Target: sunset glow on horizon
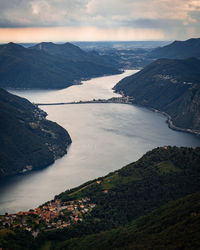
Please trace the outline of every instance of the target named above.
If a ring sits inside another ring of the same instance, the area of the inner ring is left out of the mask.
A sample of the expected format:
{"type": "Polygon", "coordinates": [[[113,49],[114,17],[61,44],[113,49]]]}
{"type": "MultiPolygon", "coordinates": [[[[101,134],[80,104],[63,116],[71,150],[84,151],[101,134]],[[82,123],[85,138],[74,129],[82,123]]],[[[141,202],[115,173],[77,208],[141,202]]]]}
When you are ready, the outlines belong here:
{"type": "Polygon", "coordinates": [[[0,43],[13,42],[31,42],[52,41],[56,42],[69,41],[119,41],[164,40],[183,40],[192,37],[200,37],[200,1],[194,0],[174,0],[173,3],[169,0],[126,0],[122,1],[118,0],[55,0],[16,0],[6,1],[0,0],[0,43]]]}
{"type": "Polygon", "coordinates": [[[52,41],[56,42],[69,41],[121,41],[125,40],[127,41],[156,40],[164,40],[166,39],[165,35],[161,31],[150,29],[143,30],[139,29],[124,28],[124,27],[116,29],[104,29],[93,27],[80,27],[82,28],[76,27],[77,28],[71,27],[57,27],[47,28],[41,27],[43,28],[0,28],[0,34],[4,34],[1,37],[1,43],[14,42],[18,43],[23,42],[21,43],[39,42],[43,41],[45,42],[52,41]]]}

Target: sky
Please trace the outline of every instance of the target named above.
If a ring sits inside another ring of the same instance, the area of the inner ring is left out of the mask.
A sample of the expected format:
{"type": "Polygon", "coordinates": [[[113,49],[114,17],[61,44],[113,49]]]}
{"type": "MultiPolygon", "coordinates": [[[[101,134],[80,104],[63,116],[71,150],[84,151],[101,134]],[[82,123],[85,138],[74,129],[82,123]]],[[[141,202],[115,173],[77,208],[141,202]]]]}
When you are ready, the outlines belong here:
{"type": "Polygon", "coordinates": [[[0,0],[0,43],[13,42],[31,42],[52,41],[56,42],[69,41],[130,41],[153,40],[185,40],[194,37],[200,37],[200,0],[7,0],[0,0]]]}

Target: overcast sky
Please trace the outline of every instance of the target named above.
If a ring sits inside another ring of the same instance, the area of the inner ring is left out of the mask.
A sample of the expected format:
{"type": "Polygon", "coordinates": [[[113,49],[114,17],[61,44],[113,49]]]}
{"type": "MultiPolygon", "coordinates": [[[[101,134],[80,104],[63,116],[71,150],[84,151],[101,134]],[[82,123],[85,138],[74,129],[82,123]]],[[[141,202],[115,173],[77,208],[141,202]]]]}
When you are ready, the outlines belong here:
{"type": "Polygon", "coordinates": [[[6,42],[10,41],[17,42],[61,41],[108,40],[183,40],[193,37],[200,37],[200,0],[6,0],[0,0],[0,42],[6,42]]]}

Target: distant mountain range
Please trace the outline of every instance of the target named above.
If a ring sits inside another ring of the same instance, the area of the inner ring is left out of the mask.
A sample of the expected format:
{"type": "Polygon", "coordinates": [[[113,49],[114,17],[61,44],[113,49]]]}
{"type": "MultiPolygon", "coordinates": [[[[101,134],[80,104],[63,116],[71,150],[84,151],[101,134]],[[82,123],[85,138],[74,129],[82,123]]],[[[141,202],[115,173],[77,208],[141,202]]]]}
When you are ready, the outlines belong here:
{"type": "Polygon", "coordinates": [[[125,95],[133,97],[133,103],[158,110],[166,113],[171,117],[173,124],[177,127],[185,129],[191,129],[200,132],[200,60],[195,58],[190,58],[182,60],[172,59],[159,59],[150,64],[139,72],[120,81],[114,88],[118,92],[122,91],[125,95]]]}
{"type": "Polygon", "coordinates": [[[117,65],[119,68],[130,69],[140,69],[157,59],[163,58],[174,59],[184,59],[192,57],[200,58],[200,38],[194,38],[184,41],[175,41],[167,45],[166,44],[170,42],[141,42],[136,42],[118,43],[120,44],[114,43],[82,43],[75,43],[88,50],[93,49],[97,50],[100,54],[105,55],[111,61],[113,65],[117,65]]]}
{"type": "Polygon", "coordinates": [[[67,146],[71,143],[71,139],[66,130],[54,122],[49,121],[45,118],[47,114],[32,104],[27,100],[11,94],[0,88],[0,132],[1,130],[0,137],[1,146],[0,157],[0,178],[10,175],[28,171],[39,168],[45,167],[53,163],[55,159],[59,158],[65,154],[67,150],[67,146]]]}
{"type": "Polygon", "coordinates": [[[12,43],[7,43],[9,44],[0,45],[0,87],[7,88],[43,88],[56,89],[69,87],[71,85],[84,78],[94,77],[103,75],[120,73],[116,66],[113,65],[109,59],[94,52],[85,52],[75,45],[68,43],[64,44],[42,43],[36,45],[29,48],[24,48],[23,46],[12,43]]]}
{"type": "Polygon", "coordinates": [[[163,47],[160,47],[155,49],[150,53],[150,57],[155,58],[165,58],[178,59],[182,59],[191,57],[195,57],[200,58],[200,38],[191,38],[191,39],[184,41],[175,41],[172,43],[163,47]]]}
{"type": "Polygon", "coordinates": [[[42,51],[47,53],[51,55],[58,56],[62,57],[62,58],[72,62],[86,62],[103,64],[103,63],[108,66],[111,66],[109,61],[107,60],[105,56],[100,56],[97,52],[93,51],[89,51],[87,52],[79,48],[79,47],[68,42],[63,44],[55,44],[51,42],[43,42],[30,47],[28,49],[42,51]]]}

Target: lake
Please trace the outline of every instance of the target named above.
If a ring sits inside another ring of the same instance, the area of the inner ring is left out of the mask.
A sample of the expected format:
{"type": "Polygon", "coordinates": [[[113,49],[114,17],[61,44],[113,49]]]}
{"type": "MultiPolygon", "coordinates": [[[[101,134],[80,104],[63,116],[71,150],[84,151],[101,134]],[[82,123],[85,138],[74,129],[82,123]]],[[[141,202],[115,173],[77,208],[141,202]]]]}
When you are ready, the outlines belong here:
{"type": "MultiPolygon", "coordinates": [[[[12,213],[36,207],[46,201],[53,199],[55,195],[67,189],[72,188],[94,178],[102,176],[140,158],[146,152],[158,146],[170,145],[185,146],[200,146],[200,140],[196,136],[185,133],[174,131],[168,128],[165,117],[162,115],[137,106],[124,104],[71,104],[73,105],[45,106],[40,107],[48,113],[48,119],[55,121],[68,130],[72,139],[72,143],[68,150],[68,154],[56,161],[53,165],[41,170],[11,177],[4,179],[0,184],[0,214],[7,212],[12,213]]],[[[122,78],[136,72],[129,70],[120,75],[108,76],[96,78],[86,81],[81,85],[76,85],[66,89],[60,90],[37,90],[9,91],[27,98],[33,102],[38,103],[62,102],[110,98],[120,96],[112,91],[112,87],[122,78]]]]}

